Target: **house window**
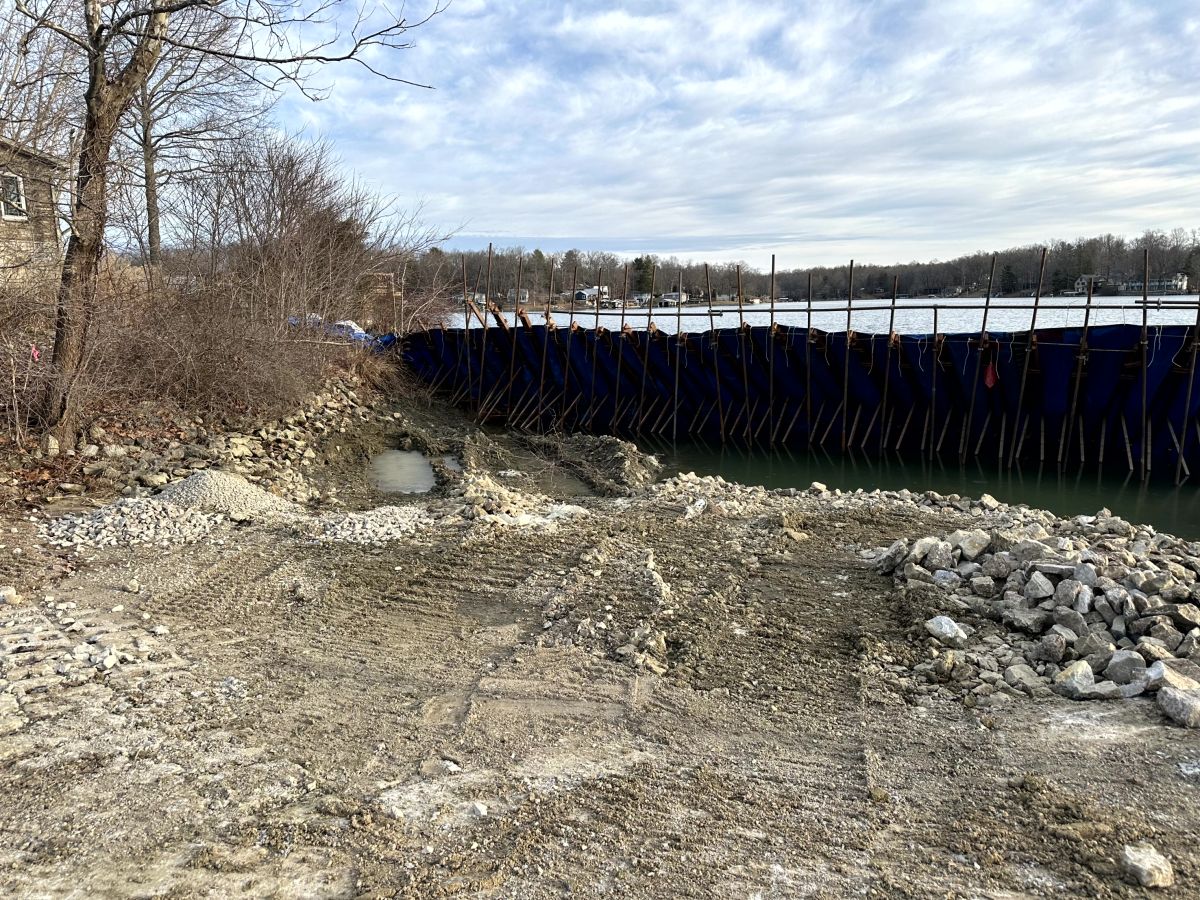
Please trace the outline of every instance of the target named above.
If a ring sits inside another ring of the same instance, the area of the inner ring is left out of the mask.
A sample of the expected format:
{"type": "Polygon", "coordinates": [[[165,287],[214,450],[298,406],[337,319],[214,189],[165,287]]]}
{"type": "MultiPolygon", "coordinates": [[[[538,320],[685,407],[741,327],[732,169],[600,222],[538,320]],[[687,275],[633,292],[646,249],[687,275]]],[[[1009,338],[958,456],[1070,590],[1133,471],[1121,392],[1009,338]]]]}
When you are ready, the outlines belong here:
{"type": "Polygon", "coordinates": [[[20,176],[10,173],[2,173],[0,177],[0,212],[5,220],[26,220],[28,216],[23,180],[20,176]]]}

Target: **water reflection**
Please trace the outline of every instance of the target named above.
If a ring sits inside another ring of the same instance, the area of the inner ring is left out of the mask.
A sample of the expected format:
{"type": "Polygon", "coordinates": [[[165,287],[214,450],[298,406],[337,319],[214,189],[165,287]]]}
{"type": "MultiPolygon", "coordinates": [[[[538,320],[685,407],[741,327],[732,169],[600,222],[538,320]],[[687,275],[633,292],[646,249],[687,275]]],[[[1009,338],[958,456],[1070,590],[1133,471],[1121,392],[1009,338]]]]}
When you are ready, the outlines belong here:
{"type": "Polygon", "coordinates": [[[429,462],[423,454],[417,451],[388,450],[371,459],[369,475],[373,483],[382,491],[398,493],[424,493],[430,491],[436,483],[435,475],[429,462]]]}

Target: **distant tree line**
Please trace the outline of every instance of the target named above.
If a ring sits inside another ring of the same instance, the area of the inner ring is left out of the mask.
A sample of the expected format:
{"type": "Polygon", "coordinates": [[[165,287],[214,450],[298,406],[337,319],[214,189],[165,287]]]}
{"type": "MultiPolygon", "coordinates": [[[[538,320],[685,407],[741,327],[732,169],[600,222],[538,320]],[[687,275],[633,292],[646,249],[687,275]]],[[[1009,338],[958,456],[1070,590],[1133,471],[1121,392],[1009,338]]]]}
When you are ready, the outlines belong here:
{"type": "MultiPolygon", "coordinates": [[[[552,253],[513,247],[494,250],[491,261],[491,297],[502,305],[515,285],[520,262],[522,291],[528,291],[527,307],[537,307],[551,295],[555,300],[574,286],[607,285],[616,298],[635,293],[660,293],[682,289],[693,297],[737,297],[739,265],[731,262],[711,265],[675,257],[646,254],[629,259],[610,252],[575,250],[552,253]]],[[[1117,283],[1142,280],[1143,250],[1149,250],[1150,281],[1187,273],[1194,290],[1200,275],[1200,229],[1175,229],[1169,232],[1151,230],[1133,238],[1110,234],[1046,243],[1047,263],[1042,282],[1043,296],[1073,290],[1079,276],[1095,276],[1102,292],[1115,291],[1117,283]]],[[[979,251],[952,259],[888,264],[855,264],[854,297],[890,297],[894,282],[900,296],[981,296],[987,290],[993,251],[979,251]]],[[[409,261],[408,287],[438,285],[442,293],[453,294],[455,280],[461,293],[464,268],[471,295],[487,293],[488,252],[484,251],[453,252],[434,247],[409,261]]],[[[808,297],[810,276],[814,300],[847,297],[849,265],[803,269],[780,269],[776,271],[775,297],[800,300],[808,297]]],[[[1043,245],[1029,245],[997,251],[992,290],[993,296],[1025,296],[1036,291],[1043,245]]],[[[741,291],[746,298],[766,298],[770,291],[770,268],[740,263],[741,291]]]]}

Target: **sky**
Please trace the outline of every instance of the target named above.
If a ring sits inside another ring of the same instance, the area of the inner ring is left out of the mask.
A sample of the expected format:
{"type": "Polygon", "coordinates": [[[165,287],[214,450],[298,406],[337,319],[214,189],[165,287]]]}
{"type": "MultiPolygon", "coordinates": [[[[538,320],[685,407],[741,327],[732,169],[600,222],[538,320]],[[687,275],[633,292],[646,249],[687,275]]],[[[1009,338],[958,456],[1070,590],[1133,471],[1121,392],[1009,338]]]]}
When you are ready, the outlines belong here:
{"type": "MultiPolygon", "coordinates": [[[[1052,3],[1011,0],[747,0],[647,0],[639,3],[452,0],[447,9],[408,34],[415,46],[372,62],[432,90],[387,82],[351,65],[326,71],[327,98],[315,104],[291,95],[278,108],[283,125],[330,139],[349,168],[408,208],[420,204],[426,224],[454,234],[453,247],[510,246],[656,253],[714,262],[740,260],[762,267],[777,253],[782,267],[952,258],[963,253],[1108,232],[1123,234],[1200,225],[1200,7],[1191,0],[1068,0],[1052,3]]],[[[406,17],[421,18],[426,0],[408,0],[406,17]]]]}

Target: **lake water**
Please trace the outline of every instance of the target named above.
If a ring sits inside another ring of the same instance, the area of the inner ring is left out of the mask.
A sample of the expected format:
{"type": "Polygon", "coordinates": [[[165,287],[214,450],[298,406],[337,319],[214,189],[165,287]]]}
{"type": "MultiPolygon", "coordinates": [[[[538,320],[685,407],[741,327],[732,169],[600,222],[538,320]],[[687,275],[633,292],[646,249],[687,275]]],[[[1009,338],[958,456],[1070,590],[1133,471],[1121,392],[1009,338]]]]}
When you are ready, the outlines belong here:
{"type": "Polygon", "coordinates": [[[728,480],[771,488],[806,487],[816,480],[833,489],[934,490],[943,494],[955,493],[976,498],[986,492],[1009,504],[1023,503],[1052,511],[1061,516],[1092,514],[1104,506],[1131,522],[1151,524],[1157,530],[1200,541],[1200,484],[1193,480],[1178,488],[1169,482],[1152,481],[1146,485],[1135,477],[1125,479],[1088,473],[1060,476],[1054,468],[1005,470],[978,465],[959,466],[956,461],[902,461],[894,457],[881,459],[833,456],[819,453],[749,452],[732,448],[715,448],[694,444],[670,446],[641,443],[643,449],[657,454],[669,474],[692,471],[700,475],[720,475],[728,480]]]}
{"type": "MultiPolygon", "coordinates": [[[[898,333],[925,334],[934,332],[933,306],[937,305],[938,333],[972,333],[982,330],[983,310],[963,307],[983,307],[983,298],[943,299],[897,301],[894,328],[898,333]]],[[[649,319],[662,331],[706,332],[710,325],[708,307],[690,306],[682,308],[629,309],[600,311],[598,323],[608,330],[619,330],[623,321],[635,330],[645,330],[649,319]]],[[[844,300],[814,301],[810,317],[805,302],[776,303],[775,320],[777,324],[804,327],[808,325],[826,331],[845,331],[847,324],[844,300]]],[[[1083,326],[1086,297],[1043,297],[1037,318],[1037,328],[1072,327],[1083,326]]],[[[1149,325],[1195,325],[1197,296],[1151,297],[1146,319],[1149,325]]],[[[989,332],[1028,330],[1032,321],[1032,298],[1009,298],[994,301],[987,320],[989,332]]],[[[1132,308],[1140,297],[1093,297],[1090,325],[1119,324],[1142,324],[1141,307],[1132,308]]],[[[889,300],[856,300],[850,319],[850,329],[865,333],[887,333],[890,317],[889,300]]],[[[744,305],[740,319],[737,305],[713,306],[712,323],[718,328],[738,327],[739,320],[754,326],[769,325],[772,316],[767,304],[744,305]]],[[[596,311],[588,309],[553,311],[551,317],[560,328],[574,322],[587,329],[597,324],[596,311]]],[[[530,307],[527,314],[534,325],[544,324],[546,314],[530,307]]],[[[462,327],[463,318],[460,313],[447,323],[451,327],[462,327]]],[[[516,320],[514,312],[502,313],[511,324],[516,320]]],[[[478,320],[472,317],[472,327],[479,327],[478,320]]]]}

